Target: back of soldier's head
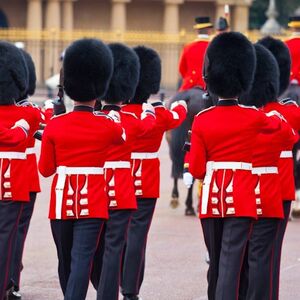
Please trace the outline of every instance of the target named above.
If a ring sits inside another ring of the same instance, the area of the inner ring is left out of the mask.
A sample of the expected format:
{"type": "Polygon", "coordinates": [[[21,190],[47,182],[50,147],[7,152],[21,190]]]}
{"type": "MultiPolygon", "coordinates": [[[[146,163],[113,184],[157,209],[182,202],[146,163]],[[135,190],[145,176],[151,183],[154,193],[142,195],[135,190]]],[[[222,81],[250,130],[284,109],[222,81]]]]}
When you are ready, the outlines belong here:
{"type": "Polygon", "coordinates": [[[63,62],[64,87],[67,94],[72,100],[83,102],[87,102],[102,97],[105,93],[108,87],[112,75],[113,67],[113,59],[111,51],[102,41],[95,39],[82,39],[76,41],[67,48],[65,54],[63,62]]]}
{"type": "Polygon", "coordinates": [[[24,57],[26,64],[28,72],[27,89],[25,93],[20,99],[25,98],[34,94],[36,87],[36,72],[34,63],[30,54],[24,50],[23,49],[19,49],[24,57]]]}
{"type": "Polygon", "coordinates": [[[112,52],[114,64],[113,73],[108,89],[106,93],[102,98],[108,103],[114,104],[122,102],[126,102],[134,96],[137,85],[139,80],[140,70],[140,65],[138,56],[134,50],[120,43],[113,43],[108,45],[112,52]]]}
{"type": "Polygon", "coordinates": [[[204,66],[204,77],[208,90],[213,94],[218,96],[218,97],[226,99],[239,97],[242,93],[246,93],[250,88],[253,81],[256,62],[255,50],[252,44],[243,34],[236,32],[225,32],[227,33],[222,33],[214,38],[207,49],[204,66]]]}
{"type": "Polygon", "coordinates": [[[280,82],[279,89],[279,95],[282,95],[288,87],[289,85],[290,77],[291,63],[291,59],[288,47],[285,44],[285,43],[278,39],[276,39],[272,37],[266,37],[262,39],[257,42],[262,45],[270,51],[271,51],[275,58],[278,64],[279,68],[280,75],[279,78],[280,82]]]}
{"type": "Polygon", "coordinates": [[[278,101],[277,100],[279,89],[279,70],[278,65],[275,58],[270,51],[265,48],[259,44],[254,44],[256,55],[257,62],[256,67],[254,79],[252,86],[248,93],[244,94],[240,97],[240,103],[252,106],[261,107],[270,102],[278,101]]]}
{"type": "Polygon", "coordinates": [[[143,46],[139,46],[134,48],[134,50],[139,58],[140,64],[140,75],[138,84],[136,90],[135,94],[130,102],[131,103],[135,103],[140,104],[145,102],[149,99],[152,94],[156,94],[159,92],[161,79],[161,61],[159,56],[157,52],[150,48],[143,46]]]}
{"type": "Polygon", "coordinates": [[[0,105],[8,105],[13,104],[21,97],[26,93],[28,81],[28,70],[25,61],[24,57],[18,48],[12,44],[0,40],[0,75],[1,79],[0,86],[0,105]]]}

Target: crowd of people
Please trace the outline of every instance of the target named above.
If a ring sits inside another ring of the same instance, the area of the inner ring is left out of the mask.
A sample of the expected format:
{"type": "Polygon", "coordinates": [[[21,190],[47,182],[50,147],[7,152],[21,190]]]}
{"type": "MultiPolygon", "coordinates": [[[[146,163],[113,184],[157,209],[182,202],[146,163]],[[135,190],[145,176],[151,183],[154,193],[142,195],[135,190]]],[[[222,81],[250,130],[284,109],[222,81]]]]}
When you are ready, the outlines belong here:
{"type": "MultiPolygon", "coordinates": [[[[7,42],[0,42],[1,59],[0,106],[0,189],[0,299],[21,299],[20,288],[23,249],[37,194],[40,190],[38,171],[44,177],[53,176],[50,198],[49,216],[53,238],[57,249],[59,282],[65,300],[85,300],[90,280],[97,291],[97,300],[118,300],[120,287],[125,300],[138,300],[144,275],[147,238],[159,193],[160,175],[158,153],[164,133],[179,126],[187,116],[187,99],[175,101],[168,110],[160,100],[152,100],[151,95],[159,92],[161,76],[161,61],[157,52],[145,46],[129,47],[120,43],[106,44],[96,39],[82,39],[74,42],[66,49],[60,76],[60,101],[54,101],[53,117],[46,122],[44,112],[29,102],[29,97],[34,93],[36,80],[34,64],[29,54],[7,42]],[[67,113],[61,101],[65,92],[74,102],[74,109],[67,113]],[[37,164],[34,146],[35,139],[42,139],[40,158],[37,164]],[[43,123],[47,123],[42,133],[38,131],[43,123]]],[[[197,114],[192,125],[191,144],[185,155],[185,169],[194,178],[203,182],[199,204],[199,214],[210,261],[208,273],[208,300],[278,299],[281,249],[291,204],[295,197],[292,150],[299,138],[300,122],[300,107],[290,99],[278,101],[289,85],[291,61],[289,48],[281,41],[267,36],[253,45],[243,34],[236,32],[222,32],[207,44],[202,59],[203,68],[190,71],[194,79],[184,79],[182,90],[193,87],[188,85],[201,78],[201,87],[217,99],[215,105],[197,114]]],[[[198,24],[209,24],[208,19],[198,18],[198,24]]],[[[300,18],[291,20],[299,27],[300,18]]],[[[180,68],[187,70],[188,62],[180,68]]]]}

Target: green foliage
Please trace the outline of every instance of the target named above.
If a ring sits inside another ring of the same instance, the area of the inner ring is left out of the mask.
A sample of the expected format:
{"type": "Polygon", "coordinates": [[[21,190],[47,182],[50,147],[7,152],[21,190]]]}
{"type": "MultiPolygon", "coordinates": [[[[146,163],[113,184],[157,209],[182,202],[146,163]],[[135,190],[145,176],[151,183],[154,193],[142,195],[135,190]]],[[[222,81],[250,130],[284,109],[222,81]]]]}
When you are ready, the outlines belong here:
{"type": "MultiPolygon", "coordinates": [[[[259,29],[263,25],[267,18],[265,14],[268,8],[269,2],[269,0],[254,0],[250,10],[250,29],[259,29]]],[[[287,27],[288,19],[291,14],[292,16],[294,12],[300,5],[300,1],[298,0],[276,0],[277,12],[278,10],[279,16],[276,18],[283,27],[287,27]]]]}

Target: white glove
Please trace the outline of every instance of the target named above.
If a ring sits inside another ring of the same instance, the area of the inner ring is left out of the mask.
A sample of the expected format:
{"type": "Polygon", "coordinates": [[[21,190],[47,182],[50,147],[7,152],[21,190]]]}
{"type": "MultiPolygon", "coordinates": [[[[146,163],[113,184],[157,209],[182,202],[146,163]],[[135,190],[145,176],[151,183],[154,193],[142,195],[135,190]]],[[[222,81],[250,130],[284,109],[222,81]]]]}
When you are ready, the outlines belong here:
{"type": "Polygon", "coordinates": [[[144,112],[148,111],[154,114],[155,114],[155,110],[153,106],[151,105],[153,104],[147,103],[143,103],[142,107],[143,111],[144,112]]]}
{"type": "Polygon", "coordinates": [[[192,186],[194,178],[193,178],[192,174],[188,172],[184,172],[183,175],[183,181],[185,185],[188,189],[192,186]]]}
{"type": "Polygon", "coordinates": [[[178,106],[178,105],[182,105],[187,111],[187,105],[186,101],[182,100],[178,100],[180,101],[176,101],[172,103],[170,108],[171,110],[178,106]]]}
{"type": "Polygon", "coordinates": [[[44,109],[52,109],[54,106],[53,101],[50,99],[49,99],[45,101],[44,104],[44,109]]]}
{"type": "Polygon", "coordinates": [[[117,111],[111,110],[108,114],[108,116],[112,118],[115,123],[121,123],[120,119],[120,115],[117,111]]]}
{"type": "Polygon", "coordinates": [[[26,120],[25,119],[21,119],[17,121],[16,121],[13,127],[11,128],[16,128],[17,126],[21,127],[27,131],[29,131],[30,127],[30,126],[26,120]]]}

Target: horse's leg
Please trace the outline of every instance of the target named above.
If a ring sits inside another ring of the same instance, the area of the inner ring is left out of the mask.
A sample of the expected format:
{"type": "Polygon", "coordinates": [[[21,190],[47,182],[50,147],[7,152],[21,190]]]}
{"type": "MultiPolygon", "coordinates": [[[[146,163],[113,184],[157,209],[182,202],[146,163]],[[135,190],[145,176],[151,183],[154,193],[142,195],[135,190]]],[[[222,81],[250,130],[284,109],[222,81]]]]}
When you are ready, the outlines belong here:
{"type": "Polygon", "coordinates": [[[173,185],[172,194],[171,199],[170,206],[175,209],[176,208],[177,208],[179,204],[179,200],[178,183],[178,178],[174,178],[173,185]]]}
{"type": "Polygon", "coordinates": [[[185,215],[190,216],[194,216],[196,215],[195,211],[193,207],[193,191],[194,181],[192,185],[188,190],[187,197],[185,203],[186,207],[185,211],[185,215]]]}

